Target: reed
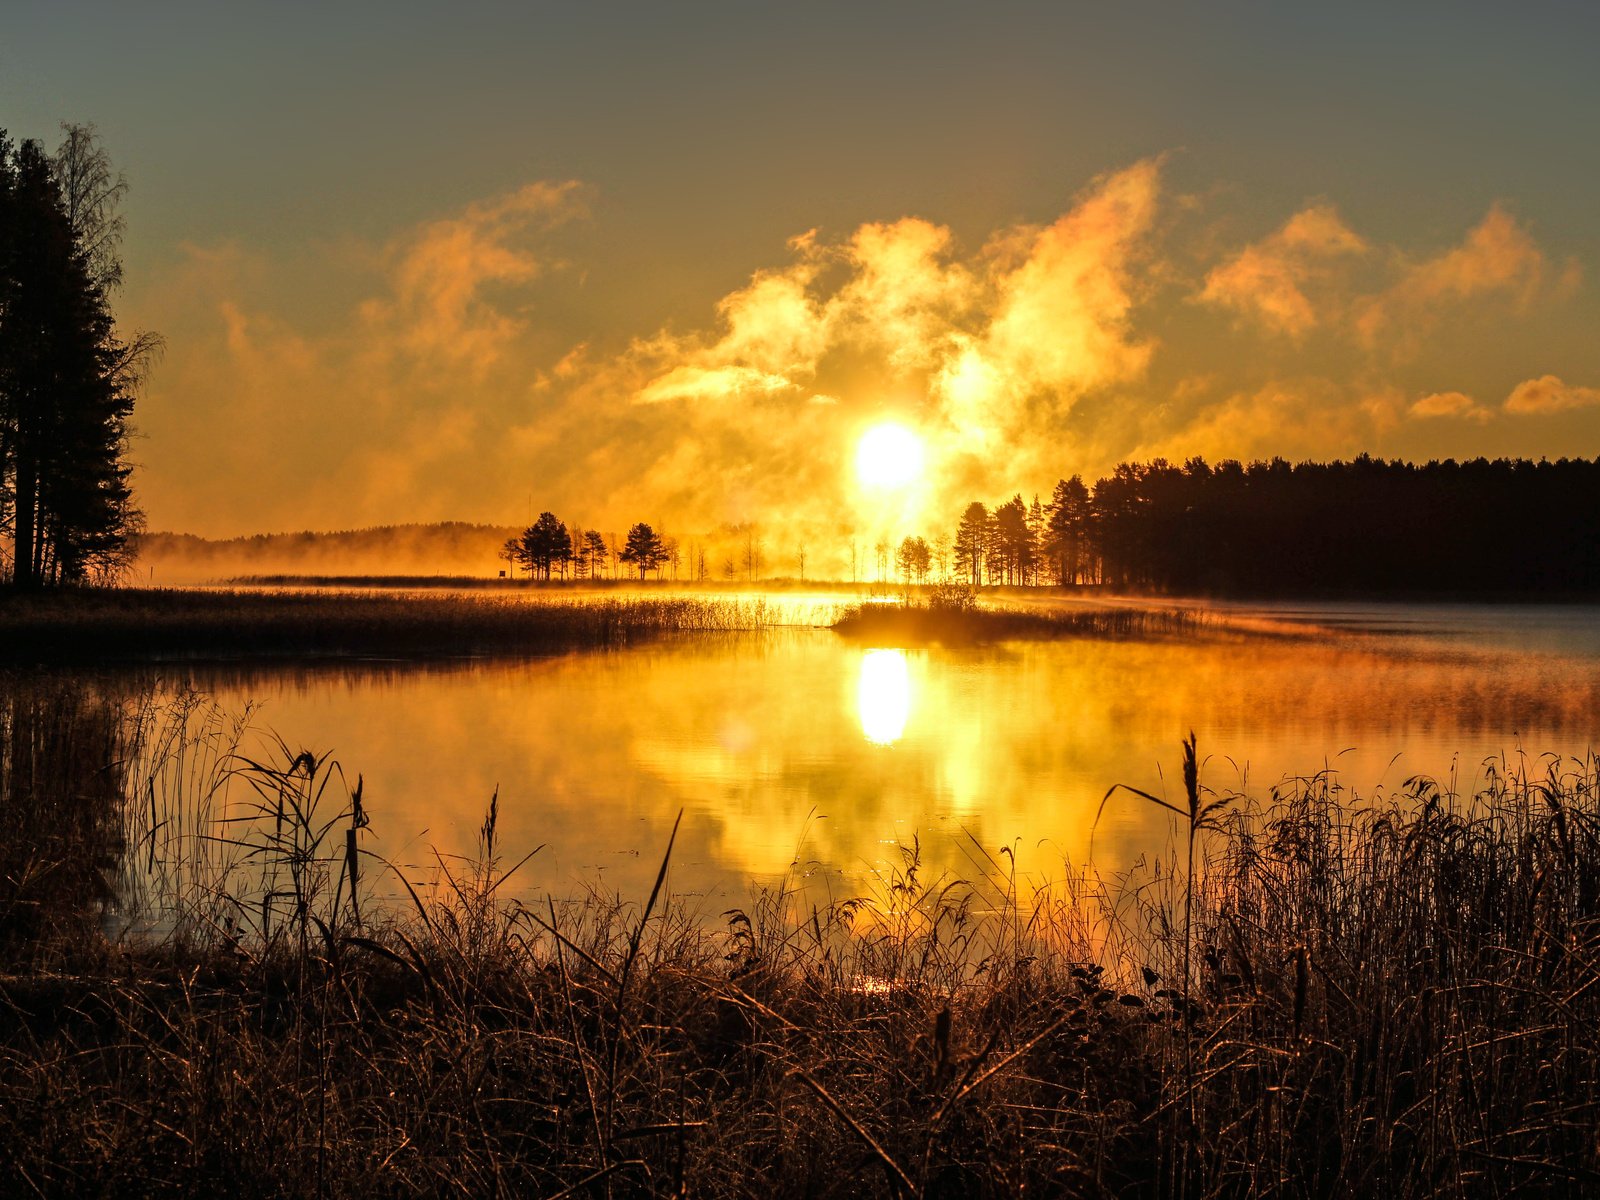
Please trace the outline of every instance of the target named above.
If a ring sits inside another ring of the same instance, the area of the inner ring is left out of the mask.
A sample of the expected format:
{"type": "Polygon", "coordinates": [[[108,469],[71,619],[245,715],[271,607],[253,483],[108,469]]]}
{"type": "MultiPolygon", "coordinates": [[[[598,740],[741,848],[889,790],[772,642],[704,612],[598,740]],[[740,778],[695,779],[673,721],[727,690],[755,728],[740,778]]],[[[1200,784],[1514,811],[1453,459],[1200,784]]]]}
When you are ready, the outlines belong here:
{"type": "Polygon", "coordinates": [[[979,603],[971,591],[952,586],[934,589],[925,600],[909,596],[897,601],[859,603],[845,608],[832,626],[839,634],[860,640],[906,646],[981,644],[1009,640],[1041,640],[1075,638],[1120,639],[1194,636],[1208,629],[1206,615],[1197,610],[1123,605],[1086,606],[1070,608],[1025,608],[979,603]]]}
{"type": "MultiPolygon", "coordinates": [[[[928,878],[915,849],[869,894],[817,908],[783,885],[724,915],[672,898],[670,841],[649,899],[518,897],[499,853],[502,812],[490,799],[475,858],[439,861],[432,881],[404,876],[405,907],[377,905],[373,880],[395,870],[373,855],[360,791],[327,758],[282,745],[245,761],[192,712],[220,738],[169,776],[214,798],[210,831],[156,845],[218,860],[161,877],[204,885],[165,936],[107,941],[92,922],[55,927],[50,956],[12,952],[0,988],[0,1165],[25,1195],[441,1195],[1104,1196],[1585,1195],[1600,1184],[1600,1042],[1600,762],[1514,760],[1496,767],[1481,795],[1457,797],[1420,778],[1383,804],[1360,803],[1325,771],[1256,797],[1208,792],[1200,751],[1188,742],[1179,840],[1158,863],[1114,881],[1083,869],[1034,894],[1019,887],[1006,855],[977,854],[971,879],[928,878]]],[[[35,831],[9,824],[10,846],[35,831]]]]}
{"type": "Polygon", "coordinates": [[[367,655],[467,657],[500,653],[538,654],[625,646],[664,636],[762,629],[780,618],[762,597],[592,594],[543,591],[527,594],[377,593],[366,591],[274,591],[95,589],[36,596],[8,595],[0,605],[0,663],[90,663],[188,658],[233,659],[367,655]]]}

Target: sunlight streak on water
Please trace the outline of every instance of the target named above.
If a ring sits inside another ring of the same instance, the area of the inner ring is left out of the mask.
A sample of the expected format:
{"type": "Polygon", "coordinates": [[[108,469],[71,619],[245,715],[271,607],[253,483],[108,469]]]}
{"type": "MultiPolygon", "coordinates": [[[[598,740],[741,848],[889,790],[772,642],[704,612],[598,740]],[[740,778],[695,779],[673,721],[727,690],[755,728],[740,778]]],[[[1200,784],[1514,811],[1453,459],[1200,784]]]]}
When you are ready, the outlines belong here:
{"type": "Polygon", "coordinates": [[[903,736],[911,712],[911,684],[907,660],[904,651],[891,649],[866,650],[861,660],[858,690],[858,710],[862,731],[867,740],[877,745],[890,746],[903,736]]]}
{"type": "MultiPolygon", "coordinates": [[[[1203,785],[1223,793],[1242,786],[1264,804],[1278,782],[1332,766],[1342,786],[1384,804],[1415,774],[1450,781],[1467,797],[1483,782],[1485,756],[1510,753],[1496,770],[1541,772],[1539,753],[1581,754],[1594,746],[1600,702],[1600,650],[1530,654],[1535,634],[1555,639],[1573,621],[1543,608],[1508,616],[1506,632],[1492,641],[1453,636],[1437,622],[1398,635],[1282,630],[1177,639],[1072,640],[907,649],[871,648],[811,627],[669,641],[616,652],[461,662],[276,666],[247,672],[197,671],[190,677],[234,713],[256,703],[254,725],[319,754],[330,751],[351,779],[362,773],[380,854],[426,882],[441,855],[473,855],[489,796],[498,794],[505,860],[544,846],[510,886],[565,897],[592,886],[633,898],[648,894],[679,809],[686,813],[672,859],[672,886],[741,902],[751,881],[776,882],[792,872],[822,881],[820,894],[855,895],[901,864],[899,847],[919,837],[925,873],[970,879],[976,854],[1015,846],[1022,874],[1045,878],[1092,855],[1103,870],[1117,871],[1173,845],[1171,813],[1120,794],[1101,813],[1101,800],[1116,782],[1179,799],[1178,740],[1192,728],[1200,739],[1203,785]]],[[[1417,610],[1394,605],[1383,626],[1401,627],[1417,610]]],[[[249,741],[246,753],[271,757],[272,744],[249,741]]],[[[1341,614],[1324,609],[1305,614],[1329,625],[1341,614]]]]}

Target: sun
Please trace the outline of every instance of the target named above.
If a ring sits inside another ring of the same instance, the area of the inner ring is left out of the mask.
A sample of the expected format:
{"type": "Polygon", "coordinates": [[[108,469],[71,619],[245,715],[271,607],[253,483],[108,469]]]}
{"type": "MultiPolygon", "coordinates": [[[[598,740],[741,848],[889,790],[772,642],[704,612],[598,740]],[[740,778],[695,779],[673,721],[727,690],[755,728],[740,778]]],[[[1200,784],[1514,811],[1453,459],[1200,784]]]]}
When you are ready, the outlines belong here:
{"type": "Polygon", "coordinates": [[[859,481],[866,486],[880,488],[896,488],[910,483],[920,477],[923,467],[924,451],[921,439],[906,427],[894,422],[883,422],[870,428],[861,436],[856,452],[856,470],[859,481]]]}

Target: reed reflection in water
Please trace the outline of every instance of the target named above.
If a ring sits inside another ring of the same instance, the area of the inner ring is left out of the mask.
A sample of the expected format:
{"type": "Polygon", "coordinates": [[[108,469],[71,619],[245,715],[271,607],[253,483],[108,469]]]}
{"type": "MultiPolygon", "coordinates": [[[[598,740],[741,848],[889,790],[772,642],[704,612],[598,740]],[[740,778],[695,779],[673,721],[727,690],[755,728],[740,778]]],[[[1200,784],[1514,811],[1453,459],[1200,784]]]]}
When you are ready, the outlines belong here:
{"type": "Polygon", "coordinates": [[[771,882],[795,865],[854,893],[899,860],[899,846],[919,837],[929,873],[971,874],[971,845],[1015,847],[1020,868],[1043,875],[1085,860],[1092,831],[1098,866],[1113,871],[1169,845],[1170,823],[1153,805],[1112,804],[1094,830],[1099,801],[1113,782],[1170,792],[1180,739],[1192,728],[1200,735],[1204,783],[1222,790],[1243,785],[1259,797],[1287,774],[1310,774],[1330,763],[1362,797],[1387,796],[1413,774],[1431,774],[1471,794],[1486,755],[1527,749],[1532,774],[1543,751],[1582,755],[1593,743],[1600,693],[1600,656],[1539,654],[1346,636],[1192,640],[1019,642],[978,648],[864,649],[825,631],[799,630],[683,641],[610,653],[416,667],[283,671],[214,681],[225,706],[261,700],[258,722],[295,745],[334,753],[350,775],[364,773],[380,854],[429,870],[433,852],[470,854],[488,798],[498,787],[505,851],[511,859],[544,844],[517,880],[567,896],[591,883],[632,896],[646,893],[678,808],[687,810],[673,862],[673,888],[743,898],[750,880],[771,882]]]}

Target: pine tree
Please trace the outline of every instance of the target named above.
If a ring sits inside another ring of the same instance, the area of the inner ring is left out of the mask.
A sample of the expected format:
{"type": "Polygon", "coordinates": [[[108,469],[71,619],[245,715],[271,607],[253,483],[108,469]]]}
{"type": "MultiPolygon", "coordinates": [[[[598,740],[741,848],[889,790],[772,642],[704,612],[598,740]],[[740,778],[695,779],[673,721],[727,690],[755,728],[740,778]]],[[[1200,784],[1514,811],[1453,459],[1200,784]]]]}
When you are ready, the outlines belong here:
{"type": "Polygon", "coordinates": [[[571,537],[566,527],[553,514],[547,511],[542,513],[534,524],[526,529],[521,536],[522,559],[530,574],[549,581],[553,567],[560,569],[565,567],[574,552],[571,537]]]}
{"type": "Polygon", "coordinates": [[[638,523],[630,528],[625,547],[618,556],[618,561],[630,563],[638,569],[641,583],[644,579],[647,571],[658,569],[666,559],[666,549],[660,538],[647,523],[638,523]]]}
{"type": "Polygon", "coordinates": [[[997,508],[992,515],[996,556],[1005,582],[1013,584],[1025,584],[1033,566],[1032,536],[1027,523],[1027,511],[1019,494],[997,508]]]}
{"type": "Polygon", "coordinates": [[[1056,484],[1049,509],[1045,535],[1046,551],[1055,564],[1058,583],[1066,585],[1081,582],[1087,566],[1087,547],[1090,511],[1088,490],[1080,476],[1075,475],[1056,484]]]}
{"type": "Polygon", "coordinates": [[[113,576],[126,562],[129,537],[141,521],[132,499],[123,453],[135,387],[157,343],[144,335],[126,343],[117,338],[107,293],[121,277],[115,252],[120,223],[114,212],[121,180],[106,188],[110,167],[86,128],[74,127],[56,163],[31,139],[15,147],[0,132],[0,533],[10,536],[10,579],[21,589],[113,576]]]}
{"type": "Polygon", "coordinates": [[[609,553],[604,537],[598,530],[587,530],[578,546],[587,559],[589,575],[593,578],[599,578],[602,570],[608,563],[609,553]]]}
{"type": "Polygon", "coordinates": [[[981,586],[988,542],[989,512],[981,502],[974,501],[964,510],[953,541],[956,573],[965,575],[972,586],[981,586]]]}

